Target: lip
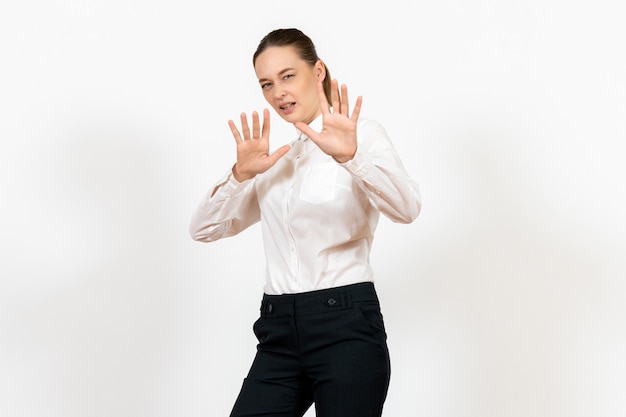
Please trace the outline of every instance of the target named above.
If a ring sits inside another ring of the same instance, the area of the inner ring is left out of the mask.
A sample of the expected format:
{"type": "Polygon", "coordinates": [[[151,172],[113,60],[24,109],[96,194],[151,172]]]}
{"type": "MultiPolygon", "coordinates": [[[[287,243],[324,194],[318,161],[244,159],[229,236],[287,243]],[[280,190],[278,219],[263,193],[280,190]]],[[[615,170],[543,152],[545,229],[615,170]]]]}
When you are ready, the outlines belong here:
{"type": "Polygon", "coordinates": [[[278,106],[278,108],[282,114],[288,115],[294,112],[296,106],[296,102],[287,102],[289,103],[284,103],[278,106]]]}

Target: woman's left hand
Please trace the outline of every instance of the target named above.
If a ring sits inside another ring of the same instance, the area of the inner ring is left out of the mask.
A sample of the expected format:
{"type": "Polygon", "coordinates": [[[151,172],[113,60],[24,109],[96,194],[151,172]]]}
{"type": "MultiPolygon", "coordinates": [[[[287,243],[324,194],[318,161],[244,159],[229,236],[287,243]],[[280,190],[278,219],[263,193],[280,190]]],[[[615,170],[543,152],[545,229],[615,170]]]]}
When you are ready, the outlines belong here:
{"type": "Polygon", "coordinates": [[[322,118],[322,128],[321,132],[316,132],[303,122],[296,122],[295,127],[301,131],[311,139],[322,151],[331,156],[337,161],[341,163],[351,160],[356,152],[357,144],[357,124],[362,102],[362,96],[358,97],[351,115],[349,113],[348,94],[346,84],[342,85],[340,94],[337,80],[332,80],[331,85],[331,90],[332,112],[325,95],[322,82],[318,82],[318,89],[322,118]]]}

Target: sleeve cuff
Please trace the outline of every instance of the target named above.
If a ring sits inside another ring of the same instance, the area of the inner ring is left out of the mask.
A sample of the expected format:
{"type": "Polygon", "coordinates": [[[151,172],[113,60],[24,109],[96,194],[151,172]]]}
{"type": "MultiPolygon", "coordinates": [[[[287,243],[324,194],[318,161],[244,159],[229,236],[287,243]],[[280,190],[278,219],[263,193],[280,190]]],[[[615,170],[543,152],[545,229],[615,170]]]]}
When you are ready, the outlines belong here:
{"type": "Polygon", "coordinates": [[[340,166],[342,166],[355,176],[361,178],[365,177],[372,165],[366,153],[362,151],[362,147],[358,146],[355,154],[352,159],[343,163],[339,163],[340,166]]]}

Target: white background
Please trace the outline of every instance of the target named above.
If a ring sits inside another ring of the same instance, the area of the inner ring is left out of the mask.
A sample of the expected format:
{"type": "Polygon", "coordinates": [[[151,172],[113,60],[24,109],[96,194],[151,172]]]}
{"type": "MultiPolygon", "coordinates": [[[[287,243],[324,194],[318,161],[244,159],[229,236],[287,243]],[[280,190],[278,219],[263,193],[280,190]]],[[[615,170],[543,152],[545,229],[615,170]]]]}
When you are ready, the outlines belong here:
{"type": "MultiPolygon", "coordinates": [[[[298,27],[311,36],[334,77],[348,84],[352,97],[364,95],[363,116],[376,118],[387,128],[410,174],[421,184],[423,214],[411,225],[397,225],[382,217],[372,255],[389,337],[393,370],[385,415],[444,417],[614,417],[626,415],[626,203],[624,153],[626,134],[626,33],[620,1],[494,0],[347,2],[323,0],[309,2],[114,0],[5,1],[0,8],[0,412],[3,417],[166,417],[227,416],[256,349],[251,326],[257,314],[263,283],[264,262],[258,225],[238,236],[211,244],[192,242],[187,231],[190,217],[206,190],[234,163],[234,144],[226,120],[265,106],[250,60],[260,38],[276,27],[298,27]]],[[[292,139],[293,129],[273,113],[273,148],[292,139]]]]}

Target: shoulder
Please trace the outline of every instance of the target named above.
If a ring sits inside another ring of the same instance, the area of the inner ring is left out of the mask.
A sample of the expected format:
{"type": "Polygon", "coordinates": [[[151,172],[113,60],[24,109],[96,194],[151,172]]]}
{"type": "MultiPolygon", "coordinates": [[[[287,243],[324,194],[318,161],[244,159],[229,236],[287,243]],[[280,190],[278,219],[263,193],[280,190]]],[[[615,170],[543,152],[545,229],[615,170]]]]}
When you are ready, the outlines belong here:
{"type": "Polygon", "coordinates": [[[357,122],[357,128],[366,128],[370,127],[371,128],[382,127],[381,123],[379,123],[376,119],[369,117],[360,117],[357,122]]]}
{"type": "Polygon", "coordinates": [[[371,118],[359,118],[357,125],[357,139],[359,142],[380,141],[389,141],[389,137],[387,131],[381,123],[375,119],[371,118]]]}

